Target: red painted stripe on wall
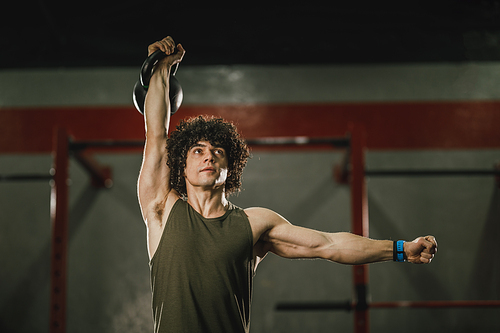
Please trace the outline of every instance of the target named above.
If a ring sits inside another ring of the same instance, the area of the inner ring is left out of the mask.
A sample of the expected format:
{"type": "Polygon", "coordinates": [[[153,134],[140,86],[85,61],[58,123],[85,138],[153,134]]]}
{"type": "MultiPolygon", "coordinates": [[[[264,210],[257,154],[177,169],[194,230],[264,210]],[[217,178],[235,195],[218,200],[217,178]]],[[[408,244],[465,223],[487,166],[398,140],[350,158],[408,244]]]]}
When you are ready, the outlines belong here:
{"type": "MultiPolygon", "coordinates": [[[[425,102],[300,104],[260,105],[184,106],[172,117],[172,125],[176,124],[183,118],[205,114],[219,116],[235,123],[244,137],[249,138],[290,136],[333,137],[345,136],[352,124],[361,124],[367,131],[367,147],[374,150],[387,149],[487,149],[500,148],[500,101],[465,101],[461,102],[425,102]]],[[[132,107],[45,107],[43,108],[0,108],[0,153],[47,153],[51,151],[53,129],[56,125],[66,127],[75,140],[144,140],[144,125],[142,116],[132,107]]]]}

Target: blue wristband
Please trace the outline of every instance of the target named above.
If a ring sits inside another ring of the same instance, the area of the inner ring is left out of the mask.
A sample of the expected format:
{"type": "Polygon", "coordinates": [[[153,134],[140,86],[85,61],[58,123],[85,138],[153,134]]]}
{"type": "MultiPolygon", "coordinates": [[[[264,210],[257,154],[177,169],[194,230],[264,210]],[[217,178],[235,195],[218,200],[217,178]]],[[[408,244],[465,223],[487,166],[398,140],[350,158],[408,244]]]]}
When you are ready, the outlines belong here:
{"type": "Polygon", "coordinates": [[[393,250],[393,260],[397,262],[405,262],[406,260],[404,253],[404,245],[405,241],[401,240],[397,241],[394,241],[393,250]]]}

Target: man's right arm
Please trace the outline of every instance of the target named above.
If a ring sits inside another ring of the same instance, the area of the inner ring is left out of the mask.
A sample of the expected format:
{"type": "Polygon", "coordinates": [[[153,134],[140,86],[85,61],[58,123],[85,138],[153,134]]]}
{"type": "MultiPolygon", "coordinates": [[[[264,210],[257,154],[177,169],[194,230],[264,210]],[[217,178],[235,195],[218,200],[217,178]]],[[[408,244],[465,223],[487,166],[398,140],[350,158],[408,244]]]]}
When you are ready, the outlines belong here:
{"type": "Polygon", "coordinates": [[[156,205],[161,202],[165,203],[166,198],[171,189],[170,184],[170,171],[166,164],[167,154],[165,149],[170,117],[169,82],[170,72],[173,65],[181,61],[184,54],[184,50],[180,44],[177,46],[178,52],[173,54],[175,46],[172,38],[168,37],[163,40],[150,45],[148,49],[150,54],[159,49],[169,55],[158,63],[151,78],[149,87],[145,102],[145,123],[146,137],[143,160],[138,182],[138,196],[142,214],[146,223],[148,223],[147,219],[151,217],[149,213],[153,204],[156,205]]]}

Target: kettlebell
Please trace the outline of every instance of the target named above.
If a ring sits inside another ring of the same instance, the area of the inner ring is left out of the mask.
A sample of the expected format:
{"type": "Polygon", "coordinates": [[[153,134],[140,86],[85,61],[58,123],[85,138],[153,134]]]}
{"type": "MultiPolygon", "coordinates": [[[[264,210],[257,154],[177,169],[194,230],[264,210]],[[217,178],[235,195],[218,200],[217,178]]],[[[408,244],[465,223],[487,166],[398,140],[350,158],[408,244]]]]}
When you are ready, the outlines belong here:
{"type": "MultiPolygon", "coordinates": [[[[147,92],[149,87],[149,83],[152,76],[154,67],[157,62],[167,56],[163,51],[157,50],[146,59],[142,65],[139,79],[135,84],[133,90],[133,101],[136,108],[141,114],[144,114],[144,105],[147,92]]],[[[179,64],[177,63],[174,70],[172,70],[169,79],[169,96],[171,108],[171,114],[174,114],[181,106],[183,98],[183,93],[181,85],[175,76],[179,64]]]]}

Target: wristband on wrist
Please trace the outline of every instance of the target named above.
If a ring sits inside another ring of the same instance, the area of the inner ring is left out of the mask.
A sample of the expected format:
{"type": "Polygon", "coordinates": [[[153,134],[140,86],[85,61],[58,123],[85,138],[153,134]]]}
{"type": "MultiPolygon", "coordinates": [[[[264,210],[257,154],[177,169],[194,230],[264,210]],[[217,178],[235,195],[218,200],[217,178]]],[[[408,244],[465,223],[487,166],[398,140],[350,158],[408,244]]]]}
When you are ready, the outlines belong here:
{"type": "Polygon", "coordinates": [[[401,240],[397,241],[394,241],[393,244],[393,261],[398,262],[405,262],[406,260],[406,258],[404,252],[404,245],[405,241],[401,240]]]}

